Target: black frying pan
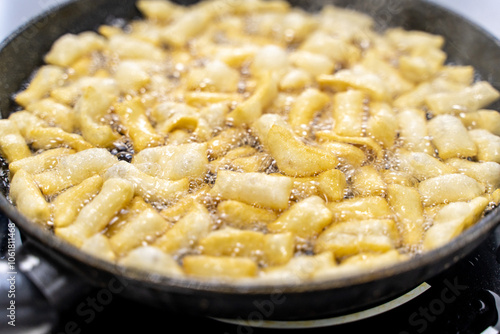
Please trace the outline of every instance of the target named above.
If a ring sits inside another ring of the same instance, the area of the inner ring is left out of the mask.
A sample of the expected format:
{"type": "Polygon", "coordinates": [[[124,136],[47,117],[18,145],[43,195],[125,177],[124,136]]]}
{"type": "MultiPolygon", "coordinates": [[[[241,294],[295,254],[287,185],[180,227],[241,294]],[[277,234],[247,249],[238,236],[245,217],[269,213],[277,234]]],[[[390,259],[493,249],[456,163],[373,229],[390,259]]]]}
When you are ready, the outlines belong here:
{"type": "MultiPolygon", "coordinates": [[[[223,318],[248,319],[257,313],[269,320],[299,320],[316,319],[345,314],[379,304],[410,290],[454,264],[475,249],[500,222],[500,208],[494,209],[483,219],[449,244],[406,262],[365,274],[298,285],[249,285],[243,286],[165,277],[115,265],[89,256],[25,219],[4,196],[0,196],[0,208],[21,230],[25,239],[23,245],[16,253],[17,285],[24,284],[18,299],[18,316],[23,305],[33,321],[55,314],[91,288],[120,289],[121,294],[147,304],[161,307],[167,311],[223,318]]],[[[35,69],[42,64],[42,57],[58,37],[67,32],[75,33],[93,29],[115,18],[131,19],[140,16],[134,5],[135,0],[77,0],[48,12],[30,22],[12,35],[0,47],[0,110],[4,118],[17,109],[11,96],[21,88],[35,69]]],[[[401,26],[442,35],[447,39],[445,50],[449,55],[449,62],[474,66],[481,77],[500,89],[500,45],[494,38],[473,24],[451,12],[433,4],[414,0],[382,0],[378,1],[352,0],[314,1],[296,0],[291,3],[314,11],[327,3],[361,10],[375,17],[381,29],[388,26],[401,26]]],[[[0,284],[0,298],[6,298],[8,286],[0,284]]],[[[0,327],[6,325],[2,319],[0,327]]],[[[491,107],[498,109],[498,104],[491,107]]]]}

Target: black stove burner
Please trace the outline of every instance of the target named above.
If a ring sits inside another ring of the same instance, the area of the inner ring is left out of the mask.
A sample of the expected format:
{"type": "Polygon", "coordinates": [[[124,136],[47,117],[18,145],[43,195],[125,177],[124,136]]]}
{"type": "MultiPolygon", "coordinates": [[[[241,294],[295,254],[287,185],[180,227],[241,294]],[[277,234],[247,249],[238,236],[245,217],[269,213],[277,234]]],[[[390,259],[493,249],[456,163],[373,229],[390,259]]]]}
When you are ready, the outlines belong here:
{"type": "MultiPolygon", "coordinates": [[[[356,321],[358,315],[349,315],[342,319],[328,319],[298,323],[282,323],[284,328],[295,328],[293,333],[328,333],[343,334],[381,332],[385,334],[455,333],[472,334],[500,334],[500,228],[497,228],[485,242],[469,256],[425,283],[412,292],[417,296],[402,296],[409,300],[395,308],[390,308],[379,314],[376,309],[365,313],[356,321]],[[373,316],[366,317],[366,313],[373,316]]],[[[280,324],[275,322],[257,321],[253,324],[258,327],[251,327],[243,323],[232,324],[215,319],[194,317],[181,314],[173,314],[132,301],[124,299],[118,294],[111,296],[99,296],[97,292],[68,309],[55,333],[93,333],[128,332],[132,328],[140,325],[141,333],[176,332],[178,327],[182,333],[205,332],[231,334],[257,334],[276,333],[278,329],[265,327],[280,324]]]]}

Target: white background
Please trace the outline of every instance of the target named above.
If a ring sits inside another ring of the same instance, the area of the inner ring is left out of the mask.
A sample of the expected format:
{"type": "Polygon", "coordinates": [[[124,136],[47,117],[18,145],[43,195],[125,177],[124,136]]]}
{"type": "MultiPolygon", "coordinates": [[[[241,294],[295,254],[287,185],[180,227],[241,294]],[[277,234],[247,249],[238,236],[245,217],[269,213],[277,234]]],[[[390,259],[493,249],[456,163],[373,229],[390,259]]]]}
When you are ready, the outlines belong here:
{"type": "MultiPolygon", "coordinates": [[[[500,39],[500,0],[429,0],[451,9],[473,21],[500,39]]],[[[13,31],[25,22],[42,11],[54,6],[65,2],[67,0],[0,0],[0,42],[13,31]]]]}

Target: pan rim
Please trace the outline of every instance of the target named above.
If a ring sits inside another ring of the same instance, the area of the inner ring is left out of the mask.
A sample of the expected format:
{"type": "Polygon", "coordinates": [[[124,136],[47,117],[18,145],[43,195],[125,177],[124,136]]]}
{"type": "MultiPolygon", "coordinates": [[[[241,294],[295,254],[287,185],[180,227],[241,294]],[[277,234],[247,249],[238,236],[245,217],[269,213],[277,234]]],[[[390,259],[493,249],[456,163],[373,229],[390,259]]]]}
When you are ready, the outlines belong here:
{"type": "Polygon", "coordinates": [[[269,281],[249,280],[239,281],[209,280],[186,276],[181,277],[169,276],[130,267],[125,267],[96,257],[84,252],[45,229],[30,221],[15,208],[6,197],[0,194],[0,208],[7,217],[24,233],[42,243],[49,246],[59,253],[112,275],[147,284],[152,287],[161,288],[213,292],[220,293],[269,294],[278,291],[285,293],[294,293],[318,291],[352,287],[373,281],[384,279],[420,268],[424,267],[440,259],[448,258],[447,266],[451,266],[467,255],[455,255],[464,247],[470,246],[474,240],[477,244],[474,248],[500,223],[500,205],[489,212],[485,217],[458,236],[453,241],[433,250],[424,253],[407,260],[373,270],[363,271],[331,278],[326,277],[321,279],[300,281],[299,283],[286,283],[279,284],[269,281]]]}
{"type": "MultiPolygon", "coordinates": [[[[82,251],[34,223],[25,218],[12,204],[5,195],[0,194],[0,208],[6,216],[12,220],[26,235],[50,247],[57,252],[102,271],[146,284],[152,287],[173,290],[187,290],[237,294],[268,294],[278,289],[285,293],[295,293],[336,289],[340,288],[351,287],[405,273],[414,269],[422,268],[438,259],[450,258],[447,265],[451,265],[465,256],[457,256],[458,250],[471,245],[473,240],[477,243],[500,223],[500,207],[496,208],[470,228],[463,232],[451,242],[441,247],[396,264],[370,271],[346,275],[339,277],[314,280],[305,280],[298,285],[294,283],[286,283],[280,284],[257,281],[227,282],[219,280],[204,280],[191,277],[184,277],[180,278],[153,273],[133,268],[127,268],[95,257],[82,251]]],[[[55,12],[82,0],[70,0],[51,7],[47,10],[29,20],[0,42],[0,52],[31,26],[55,12]]],[[[500,48],[500,42],[497,38],[480,26],[459,14],[444,7],[426,0],[419,0],[420,2],[443,11],[450,15],[454,16],[466,23],[493,42],[500,48]]]]}
{"type": "Polygon", "coordinates": [[[42,20],[47,18],[55,12],[60,10],[74,3],[81,1],[82,0],[66,0],[65,2],[61,2],[49,7],[49,8],[34,16],[22,24],[11,33],[2,40],[0,42],[0,53],[14,40],[24,33],[26,30],[42,20]]]}

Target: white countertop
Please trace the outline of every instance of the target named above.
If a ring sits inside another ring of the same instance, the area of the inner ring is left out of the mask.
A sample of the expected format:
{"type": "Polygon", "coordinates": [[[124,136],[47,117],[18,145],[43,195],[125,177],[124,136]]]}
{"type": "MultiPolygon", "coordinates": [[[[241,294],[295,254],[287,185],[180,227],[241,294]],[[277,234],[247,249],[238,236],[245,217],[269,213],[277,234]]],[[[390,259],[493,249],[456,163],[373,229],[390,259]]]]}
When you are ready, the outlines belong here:
{"type": "MultiPolygon", "coordinates": [[[[462,15],[481,26],[500,39],[500,0],[430,0],[445,7],[449,8],[462,15]]],[[[0,41],[2,40],[18,27],[41,12],[46,10],[56,5],[66,2],[68,0],[0,0],[0,41]]]]}

